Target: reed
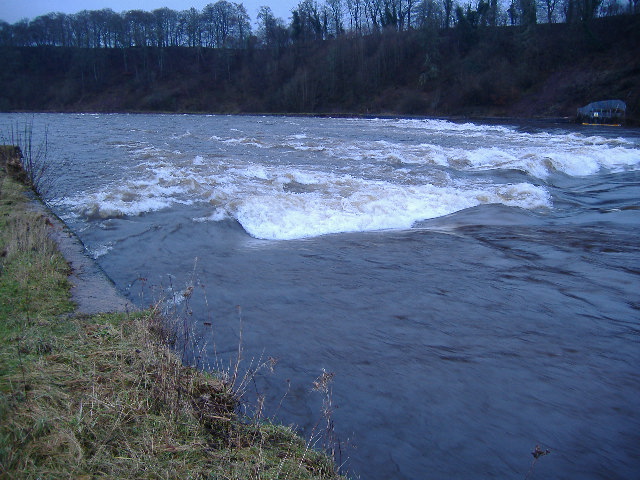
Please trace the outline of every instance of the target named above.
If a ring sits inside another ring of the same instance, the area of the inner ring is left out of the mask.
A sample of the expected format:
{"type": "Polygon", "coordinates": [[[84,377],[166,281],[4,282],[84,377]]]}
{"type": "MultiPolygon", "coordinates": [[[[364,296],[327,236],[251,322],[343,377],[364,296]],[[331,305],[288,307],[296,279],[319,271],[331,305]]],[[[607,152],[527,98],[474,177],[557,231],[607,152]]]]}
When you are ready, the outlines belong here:
{"type": "Polygon", "coordinates": [[[0,132],[0,143],[5,144],[0,146],[0,163],[6,167],[6,172],[20,182],[30,186],[42,199],[51,192],[56,177],[51,170],[51,164],[48,160],[49,147],[48,136],[48,130],[45,126],[44,132],[38,140],[34,139],[34,132],[33,119],[22,122],[17,122],[8,127],[6,131],[0,132]]]}

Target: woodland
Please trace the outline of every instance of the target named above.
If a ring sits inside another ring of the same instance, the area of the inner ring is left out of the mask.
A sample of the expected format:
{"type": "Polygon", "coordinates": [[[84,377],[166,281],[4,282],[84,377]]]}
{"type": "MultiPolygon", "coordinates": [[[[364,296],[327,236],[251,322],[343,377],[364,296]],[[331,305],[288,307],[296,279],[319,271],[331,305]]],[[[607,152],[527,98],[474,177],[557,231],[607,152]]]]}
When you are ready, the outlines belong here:
{"type": "Polygon", "coordinates": [[[176,11],[164,8],[148,12],[137,10],[117,13],[107,9],[73,14],[53,13],[11,24],[0,20],[0,111],[276,113],[350,115],[397,115],[573,118],[577,108],[592,101],[615,98],[626,102],[628,123],[640,123],[640,7],[637,0],[513,0],[505,5],[495,0],[464,4],[451,0],[350,0],[300,1],[287,21],[275,17],[269,7],[262,7],[253,23],[242,4],[220,0],[199,10],[176,11]]]}

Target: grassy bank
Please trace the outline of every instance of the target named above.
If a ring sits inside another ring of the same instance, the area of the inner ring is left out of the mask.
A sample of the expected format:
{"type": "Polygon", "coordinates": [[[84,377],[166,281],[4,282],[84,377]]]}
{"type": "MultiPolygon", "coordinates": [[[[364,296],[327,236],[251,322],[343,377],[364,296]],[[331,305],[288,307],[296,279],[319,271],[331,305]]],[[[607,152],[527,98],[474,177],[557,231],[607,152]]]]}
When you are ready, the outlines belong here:
{"type": "Polygon", "coordinates": [[[339,478],[333,463],[327,456],[312,449],[290,429],[259,420],[242,418],[238,411],[238,394],[224,375],[217,377],[183,366],[170,347],[173,334],[157,310],[150,310],[133,314],[107,314],[80,316],[75,314],[68,281],[69,267],[49,238],[47,219],[32,209],[25,193],[28,188],[8,175],[4,164],[0,164],[0,478],[107,478],[324,479],[339,478]]]}

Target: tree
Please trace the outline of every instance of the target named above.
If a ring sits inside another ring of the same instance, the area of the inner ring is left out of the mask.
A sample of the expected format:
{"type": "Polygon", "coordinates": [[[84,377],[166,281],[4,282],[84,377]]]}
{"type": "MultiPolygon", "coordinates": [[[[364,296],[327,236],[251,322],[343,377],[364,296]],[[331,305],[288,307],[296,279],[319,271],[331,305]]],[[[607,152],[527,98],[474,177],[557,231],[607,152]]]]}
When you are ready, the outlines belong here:
{"type": "Polygon", "coordinates": [[[412,24],[411,18],[415,7],[414,2],[415,4],[415,0],[406,0],[406,6],[404,10],[403,17],[403,19],[406,15],[406,27],[407,29],[411,29],[413,25],[412,24]]]}
{"type": "Polygon", "coordinates": [[[370,28],[374,31],[379,31],[383,23],[384,6],[382,0],[365,0],[365,11],[369,21],[370,21],[370,28]]]}
{"type": "Polygon", "coordinates": [[[66,47],[72,45],[72,41],[70,24],[70,20],[69,16],[63,13],[58,12],[54,13],[50,13],[46,15],[51,35],[51,45],[66,47]]]}
{"type": "Polygon", "coordinates": [[[39,16],[29,23],[28,28],[30,41],[37,46],[50,45],[52,44],[51,31],[51,27],[47,16],[39,16]]]}
{"type": "Polygon", "coordinates": [[[221,0],[213,4],[209,4],[205,6],[202,12],[202,24],[204,39],[204,46],[209,47],[223,47],[226,39],[230,32],[231,16],[231,4],[225,0],[221,0]]]}
{"type": "Polygon", "coordinates": [[[204,46],[221,48],[235,46],[243,46],[250,33],[250,19],[243,5],[238,3],[231,3],[225,0],[220,0],[214,4],[209,4],[204,8],[201,16],[202,22],[202,28],[204,39],[204,46]]]}
{"type": "Polygon", "coordinates": [[[203,31],[200,19],[200,13],[193,7],[188,10],[180,12],[179,17],[179,23],[182,35],[182,39],[180,44],[185,44],[190,47],[198,47],[202,46],[202,39],[203,31]]]}
{"type": "Polygon", "coordinates": [[[535,25],[537,22],[537,9],[536,0],[519,0],[519,4],[521,24],[526,26],[535,25]]]}
{"type": "Polygon", "coordinates": [[[567,0],[565,4],[565,21],[568,23],[581,22],[585,22],[590,20],[597,16],[598,10],[603,0],[567,0]]]}
{"type": "Polygon", "coordinates": [[[546,11],[547,21],[549,24],[553,23],[554,17],[554,12],[556,8],[558,1],[559,0],[545,0],[544,6],[546,11]]]}
{"type": "Polygon", "coordinates": [[[449,29],[453,11],[453,0],[443,0],[444,16],[444,27],[445,29],[449,29]]]}
{"type": "Polygon", "coordinates": [[[12,36],[13,38],[13,28],[7,21],[0,20],[0,45],[7,46],[12,45],[13,41],[12,36]]]}
{"type": "Polygon", "coordinates": [[[592,19],[596,17],[599,8],[603,0],[583,0],[579,2],[580,8],[580,16],[582,21],[587,21],[592,19]]]}
{"type": "Polygon", "coordinates": [[[317,3],[313,0],[302,0],[292,12],[292,20],[291,27],[293,40],[305,42],[313,40],[321,40],[323,37],[324,29],[317,3]]]}
{"type": "Polygon", "coordinates": [[[327,5],[330,16],[330,20],[332,33],[336,36],[340,35],[344,33],[343,14],[343,4],[342,0],[326,0],[327,5]]]}
{"type": "Polygon", "coordinates": [[[115,43],[115,28],[112,32],[111,26],[116,24],[113,20],[114,17],[121,18],[110,9],[102,9],[104,10],[90,11],[88,16],[90,35],[91,35],[90,42],[94,48],[103,47],[113,47],[115,43]]]}
{"type": "Polygon", "coordinates": [[[91,42],[90,17],[89,11],[84,10],[75,14],[71,15],[70,29],[71,31],[73,46],[87,48],[92,47],[91,42]]]}
{"type": "Polygon", "coordinates": [[[436,0],[422,0],[416,7],[414,18],[415,18],[414,23],[416,28],[423,29],[436,29],[445,27],[444,20],[444,12],[441,4],[436,0]]]}
{"type": "Polygon", "coordinates": [[[166,7],[164,7],[151,12],[154,18],[155,44],[160,47],[174,46],[178,45],[178,13],[166,7]]]}
{"type": "Polygon", "coordinates": [[[517,24],[519,17],[518,8],[516,2],[516,0],[511,0],[509,7],[507,11],[509,17],[510,25],[513,26],[517,24]]]}
{"type": "Polygon", "coordinates": [[[242,3],[235,3],[235,12],[233,28],[234,32],[234,37],[237,47],[244,47],[246,44],[248,39],[251,35],[251,19],[242,3]]]}
{"type": "Polygon", "coordinates": [[[489,25],[494,26],[498,25],[497,24],[498,12],[498,1],[496,0],[490,0],[490,4],[489,17],[488,22],[489,20],[489,25]]]}
{"type": "Polygon", "coordinates": [[[478,24],[478,11],[472,10],[470,4],[466,6],[466,11],[462,6],[458,5],[456,8],[456,25],[458,30],[462,32],[465,37],[470,34],[474,31],[478,24]]]}
{"type": "Polygon", "coordinates": [[[275,17],[270,7],[266,6],[261,6],[257,16],[258,22],[258,37],[261,45],[278,50],[286,45],[288,41],[288,32],[282,19],[275,17]]]}
{"type": "Polygon", "coordinates": [[[351,30],[357,32],[355,33],[360,34],[362,30],[362,20],[364,7],[363,0],[346,0],[347,9],[349,13],[351,30]]]}
{"type": "Polygon", "coordinates": [[[383,8],[384,12],[381,19],[383,27],[397,29],[399,24],[399,12],[397,8],[398,5],[396,1],[392,0],[383,0],[383,8]]]}
{"type": "Polygon", "coordinates": [[[155,18],[151,13],[141,10],[131,10],[125,13],[124,22],[125,37],[126,39],[125,46],[149,46],[153,44],[155,18]]]}

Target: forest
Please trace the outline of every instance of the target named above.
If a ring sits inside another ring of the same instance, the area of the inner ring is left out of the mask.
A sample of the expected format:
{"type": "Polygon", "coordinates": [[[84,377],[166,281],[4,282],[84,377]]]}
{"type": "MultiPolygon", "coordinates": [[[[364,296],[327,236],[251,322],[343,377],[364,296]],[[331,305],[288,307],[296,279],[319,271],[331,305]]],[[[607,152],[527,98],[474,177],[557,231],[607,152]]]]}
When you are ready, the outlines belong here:
{"type": "Polygon", "coordinates": [[[581,105],[606,98],[619,98],[627,103],[630,123],[637,122],[640,114],[640,60],[640,20],[638,0],[512,0],[507,4],[492,0],[464,4],[451,0],[329,0],[321,4],[313,0],[301,0],[287,21],[276,17],[268,6],[261,7],[253,24],[243,4],[220,0],[199,10],[175,11],[164,7],[150,12],[136,10],[118,13],[108,9],[71,14],[53,13],[12,24],[0,21],[0,111],[135,111],[261,113],[396,114],[402,115],[568,117],[581,105]]]}

